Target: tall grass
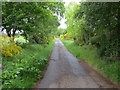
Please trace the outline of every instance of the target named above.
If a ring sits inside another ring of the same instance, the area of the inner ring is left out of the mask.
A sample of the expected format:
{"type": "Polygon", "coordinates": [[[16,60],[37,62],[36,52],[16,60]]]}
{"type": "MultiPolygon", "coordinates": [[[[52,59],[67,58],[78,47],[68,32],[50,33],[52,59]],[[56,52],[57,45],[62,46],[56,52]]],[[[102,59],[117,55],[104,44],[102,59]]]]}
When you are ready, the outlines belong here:
{"type": "Polygon", "coordinates": [[[73,41],[65,40],[63,42],[69,51],[75,56],[81,60],[87,61],[90,65],[96,68],[105,76],[116,82],[120,84],[120,63],[119,61],[113,62],[109,62],[106,60],[102,58],[97,55],[97,51],[95,47],[87,46],[79,46],[75,45],[73,41]]]}
{"type": "Polygon", "coordinates": [[[48,61],[48,57],[50,56],[50,53],[52,49],[54,42],[51,42],[50,44],[45,47],[44,47],[39,44],[28,45],[26,48],[22,49],[22,51],[20,52],[22,52],[20,56],[16,55],[18,56],[10,57],[3,57],[3,61],[2,63],[4,67],[3,74],[3,83],[2,87],[5,88],[31,88],[36,81],[42,77],[42,72],[44,69],[48,61]]]}

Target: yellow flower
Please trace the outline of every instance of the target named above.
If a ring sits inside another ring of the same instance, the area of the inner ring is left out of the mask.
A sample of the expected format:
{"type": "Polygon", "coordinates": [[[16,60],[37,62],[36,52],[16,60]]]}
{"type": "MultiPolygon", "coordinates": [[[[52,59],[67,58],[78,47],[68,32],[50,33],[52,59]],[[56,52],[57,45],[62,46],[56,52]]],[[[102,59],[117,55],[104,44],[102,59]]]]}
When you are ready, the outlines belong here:
{"type": "Polygon", "coordinates": [[[19,38],[24,38],[24,36],[19,36],[19,38]]]}
{"type": "Polygon", "coordinates": [[[0,47],[2,55],[11,57],[17,54],[20,54],[20,51],[21,47],[17,46],[15,42],[11,42],[10,39],[11,41],[13,37],[0,37],[0,42],[3,42],[1,43],[0,43],[0,47]],[[1,38],[2,38],[2,39],[1,40],[1,38]],[[4,38],[4,39],[3,40],[3,38],[4,38]]]}

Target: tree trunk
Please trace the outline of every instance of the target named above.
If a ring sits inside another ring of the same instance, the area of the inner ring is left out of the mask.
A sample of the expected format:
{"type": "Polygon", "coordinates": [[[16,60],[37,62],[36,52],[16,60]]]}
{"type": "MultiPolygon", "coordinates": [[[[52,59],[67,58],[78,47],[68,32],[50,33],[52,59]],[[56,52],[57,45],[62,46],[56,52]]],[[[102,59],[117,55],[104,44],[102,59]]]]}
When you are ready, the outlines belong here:
{"type": "Polygon", "coordinates": [[[13,40],[14,42],[14,38],[16,30],[17,29],[13,29],[13,35],[12,33],[13,40]]]}
{"type": "Polygon", "coordinates": [[[10,32],[6,30],[7,36],[10,37],[11,37],[11,33],[10,32]]]}

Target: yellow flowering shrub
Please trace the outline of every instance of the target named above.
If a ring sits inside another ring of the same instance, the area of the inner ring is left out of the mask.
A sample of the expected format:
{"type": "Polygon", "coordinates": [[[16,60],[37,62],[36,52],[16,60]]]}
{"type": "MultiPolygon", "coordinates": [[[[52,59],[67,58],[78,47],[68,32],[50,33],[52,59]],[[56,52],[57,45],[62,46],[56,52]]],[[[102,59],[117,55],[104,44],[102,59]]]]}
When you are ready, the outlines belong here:
{"type": "Polygon", "coordinates": [[[56,38],[56,36],[52,36],[54,37],[55,40],[56,38]]]}
{"type": "Polygon", "coordinates": [[[23,36],[19,36],[19,38],[26,38],[23,36]]]}
{"type": "Polygon", "coordinates": [[[48,36],[50,37],[44,37],[44,41],[46,42],[50,42],[52,40],[56,38],[56,36],[52,35],[48,36]]]}
{"type": "Polygon", "coordinates": [[[63,41],[64,39],[64,35],[60,35],[60,37],[63,41]]]}
{"type": "Polygon", "coordinates": [[[0,37],[0,49],[3,56],[7,56],[11,57],[17,54],[20,54],[20,51],[21,47],[17,46],[15,42],[12,41],[13,38],[11,37],[12,38],[8,37],[0,37]]]}
{"type": "Polygon", "coordinates": [[[60,37],[62,40],[68,39],[72,37],[72,34],[71,33],[67,33],[65,34],[61,34],[60,37]]]}

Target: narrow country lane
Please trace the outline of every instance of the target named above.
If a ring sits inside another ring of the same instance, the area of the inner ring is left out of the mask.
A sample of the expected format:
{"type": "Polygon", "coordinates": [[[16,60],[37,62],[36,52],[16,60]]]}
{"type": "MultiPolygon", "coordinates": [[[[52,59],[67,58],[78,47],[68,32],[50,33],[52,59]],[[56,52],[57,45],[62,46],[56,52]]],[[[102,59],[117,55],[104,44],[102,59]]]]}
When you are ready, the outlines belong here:
{"type": "Polygon", "coordinates": [[[46,73],[43,79],[39,85],[38,84],[38,88],[97,88],[99,87],[93,79],[89,76],[78,62],[77,58],[75,57],[69,52],[67,50],[60,40],[58,39],[56,39],[55,46],[53,49],[53,51],[51,55],[49,65],[47,69],[46,73]]]}

